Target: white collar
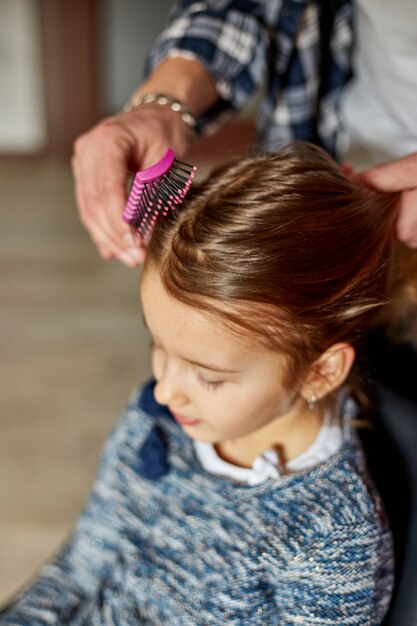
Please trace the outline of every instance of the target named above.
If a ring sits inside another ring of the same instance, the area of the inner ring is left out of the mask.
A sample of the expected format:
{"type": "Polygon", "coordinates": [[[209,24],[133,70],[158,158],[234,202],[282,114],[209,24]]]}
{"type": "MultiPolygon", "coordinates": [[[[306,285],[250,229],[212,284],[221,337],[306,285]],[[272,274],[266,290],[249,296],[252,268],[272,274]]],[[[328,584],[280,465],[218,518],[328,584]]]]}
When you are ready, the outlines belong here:
{"type": "Polygon", "coordinates": [[[332,456],[340,449],[343,439],[342,429],[338,420],[333,417],[330,411],[326,411],[322,425],[316,438],[310,446],[302,453],[282,466],[277,453],[275,449],[268,449],[255,458],[251,468],[245,468],[227,462],[220,458],[212,442],[194,441],[194,445],[197,457],[205,470],[212,474],[229,478],[241,483],[245,483],[251,486],[259,484],[270,478],[277,478],[284,473],[294,472],[310,468],[326,460],[332,456]]]}

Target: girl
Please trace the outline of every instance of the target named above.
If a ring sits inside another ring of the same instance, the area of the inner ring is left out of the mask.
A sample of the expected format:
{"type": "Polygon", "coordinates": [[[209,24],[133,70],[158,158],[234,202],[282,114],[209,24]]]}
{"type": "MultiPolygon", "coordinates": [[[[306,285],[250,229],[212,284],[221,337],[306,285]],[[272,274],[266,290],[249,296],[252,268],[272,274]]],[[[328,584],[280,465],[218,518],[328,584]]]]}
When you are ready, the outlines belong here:
{"type": "Polygon", "coordinates": [[[89,501],[68,544],[26,592],[0,617],[0,624],[17,625],[217,625],[379,625],[388,609],[393,583],[393,557],[391,536],[380,500],[366,470],[360,443],[353,429],[354,404],[349,392],[355,351],[385,302],[390,277],[396,198],[360,187],[347,179],[321,150],[301,143],[277,155],[250,158],[219,171],[178,212],[174,220],[163,219],[152,234],[141,284],[143,314],[153,340],[152,355],[154,379],[134,395],[105,447],[101,467],[89,501]]]}

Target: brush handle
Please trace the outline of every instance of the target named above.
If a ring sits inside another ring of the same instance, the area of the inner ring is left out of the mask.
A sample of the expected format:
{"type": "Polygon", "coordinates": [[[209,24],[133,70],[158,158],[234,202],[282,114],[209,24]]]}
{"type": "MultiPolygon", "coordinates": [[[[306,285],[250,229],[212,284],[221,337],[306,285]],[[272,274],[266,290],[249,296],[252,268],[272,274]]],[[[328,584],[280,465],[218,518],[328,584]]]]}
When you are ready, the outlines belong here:
{"type": "Polygon", "coordinates": [[[173,151],[169,148],[168,148],[162,158],[154,165],[144,170],[137,172],[135,179],[135,183],[137,179],[142,182],[148,182],[155,179],[159,178],[165,174],[173,165],[175,156],[173,151]]]}
{"type": "Polygon", "coordinates": [[[168,148],[159,162],[145,170],[137,172],[123,213],[123,220],[131,225],[133,232],[141,238],[146,243],[149,239],[153,229],[159,216],[166,216],[174,210],[176,206],[182,203],[188,192],[195,175],[196,167],[175,159],[174,152],[168,148]]]}
{"type": "Polygon", "coordinates": [[[144,183],[155,181],[162,177],[172,166],[174,162],[175,156],[174,152],[169,148],[168,148],[162,158],[154,165],[146,169],[136,173],[123,214],[123,220],[129,224],[137,209],[137,205],[144,188],[144,183]]]}

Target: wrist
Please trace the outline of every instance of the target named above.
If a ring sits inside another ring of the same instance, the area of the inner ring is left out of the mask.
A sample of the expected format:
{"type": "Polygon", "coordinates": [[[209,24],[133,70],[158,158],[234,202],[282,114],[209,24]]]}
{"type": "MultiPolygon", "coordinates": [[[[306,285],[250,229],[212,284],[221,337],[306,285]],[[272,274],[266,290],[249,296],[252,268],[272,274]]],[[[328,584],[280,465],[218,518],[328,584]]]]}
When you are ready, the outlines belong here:
{"type": "Polygon", "coordinates": [[[171,148],[180,159],[185,154],[189,147],[192,137],[187,126],[178,114],[167,107],[152,102],[118,115],[123,116],[130,137],[134,138],[135,152],[135,157],[141,165],[142,169],[147,167],[160,158],[167,147],[171,148]]]}
{"type": "Polygon", "coordinates": [[[169,109],[180,117],[183,123],[187,126],[190,137],[191,137],[195,134],[196,120],[186,105],[179,100],[164,93],[148,92],[149,93],[139,95],[138,93],[134,94],[123,108],[123,112],[129,112],[148,105],[160,106],[169,109]]]}
{"type": "Polygon", "coordinates": [[[166,58],[159,63],[141,86],[136,89],[131,98],[142,97],[148,93],[162,94],[179,102],[184,106],[194,119],[198,120],[201,115],[217,102],[219,98],[213,77],[209,73],[200,62],[180,57],[166,58]]]}

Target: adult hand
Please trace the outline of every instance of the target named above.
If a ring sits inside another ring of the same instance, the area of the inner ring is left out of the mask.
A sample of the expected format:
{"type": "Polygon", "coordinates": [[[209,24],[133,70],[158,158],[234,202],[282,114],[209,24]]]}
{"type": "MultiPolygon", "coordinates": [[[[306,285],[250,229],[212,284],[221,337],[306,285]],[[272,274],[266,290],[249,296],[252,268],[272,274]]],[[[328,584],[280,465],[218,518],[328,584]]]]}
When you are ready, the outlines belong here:
{"type": "MultiPolygon", "coordinates": [[[[115,258],[132,267],[144,261],[145,252],[132,237],[129,227],[121,220],[126,197],[126,183],[129,171],[134,172],[154,164],[161,158],[168,147],[172,148],[178,157],[184,156],[189,140],[189,129],[179,114],[168,107],[153,103],[144,105],[127,113],[122,113],[104,120],[91,130],[83,135],[75,142],[72,166],[75,179],[75,189],[80,218],[103,257],[107,259],[115,258]]],[[[136,96],[152,93],[166,94],[184,103],[196,118],[219,99],[215,81],[199,61],[176,57],[162,60],[146,80],[135,93],[136,96]]]]}
{"type": "Polygon", "coordinates": [[[188,143],[189,129],[178,114],[166,107],[155,104],[148,104],[140,108],[105,119],[92,129],[78,138],[75,143],[72,161],[72,168],[75,180],[75,191],[79,214],[81,221],[86,228],[103,258],[107,259],[116,258],[131,268],[143,262],[145,255],[144,249],[132,235],[129,227],[122,219],[122,214],[127,195],[126,186],[128,175],[153,164],[161,158],[168,146],[179,156],[183,155],[188,143]]]}
{"type": "Polygon", "coordinates": [[[398,239],[410,247],[417,248],[417,152],[387,164],[374,167],[357,175],[357,180],[368,186],[373,187],[379,190],[389,192],[401,192],[399,202],[400,206],[396,229],[398,239]]]}

